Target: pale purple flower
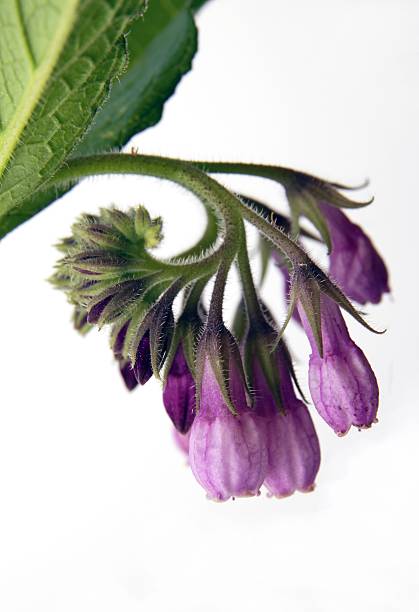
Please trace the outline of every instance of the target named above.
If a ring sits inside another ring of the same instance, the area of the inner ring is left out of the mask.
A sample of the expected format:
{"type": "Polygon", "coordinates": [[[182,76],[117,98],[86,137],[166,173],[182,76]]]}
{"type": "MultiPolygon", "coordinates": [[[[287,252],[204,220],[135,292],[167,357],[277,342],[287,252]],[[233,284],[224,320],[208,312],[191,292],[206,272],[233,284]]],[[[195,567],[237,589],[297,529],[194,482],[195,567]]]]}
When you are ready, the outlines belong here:
{"type": "Polygon", "coordinates": [[[323,345],[323,357],[320,356],[317,345],[303,308],[299,302],[298,307],[303,326],[310,341],[312,352],[309,365],[309,388],[315,406],[319,413],[338,435],[344,435],[352,425],[361,428],[369,427],[376,419],[379,392],[375,376],[363,352],[351,339],[338,305],[325,295],[321,293],[321,329],[323,345]]]}
{"type": "Polygon", "coordinates": [[[255,410],[265,417],[267,430],[268,467],[264,483],[271,494],[278,497],[289,496],[296,491],[307,492],[314,489],[316,476],[320,465],[320,448],[318,438],[310,415],[304,403],[296,397],[289,371],[281,352],[277,349],[276,360],[280,378],[280,390],[282,405],[282,411],[280,412],[259,363],[255,360],[253,370],[254,376],[255,410]]]}
{"type": "Polygon", "coordinates": [[[209,357],[206,357],[203,372],[200,408],[192,425],[189,446],[189,457],[191,468],[197,480],[207,492],[209,498],[219,501],[223,501],[233,497],[257,495],[266,475],[267,462],[266,433],[262,417],[256,414],[247,407],[244,387],[235,364],[230,369],[230,390],[233,402],[238,413],[235,417],[227,406],[212,368],[209,357]]]}
{"type": "Polygon", "coordinates": [[[332,248],[330,259],[329,273],[347,296],[361,304],[369,302],[376,304],[382,299],[383,294],[389,292],[388,273],[384,262],[369,238],[359,226],[350,221],[342,211],[325,203],[320,202],[319,206],[327,221],[331,238],[332,248]]]}
{"type": "Polygon", "coordinates": [[[189,448],[190,430],[185,434],[180,433],[176,428],[173,428],[173,438],[177,447],[184,455],[188,456],[189,452],[189,448]]]}
{"type": "Polygon", "coordinates": [[[187,363],[181,342],[178,347],[165,382],[163,393],[163,400],[165,408],[175,427],[180,433],[185,434],[190,428],[195,416],[195,385],[194,380],[187,363]]]}

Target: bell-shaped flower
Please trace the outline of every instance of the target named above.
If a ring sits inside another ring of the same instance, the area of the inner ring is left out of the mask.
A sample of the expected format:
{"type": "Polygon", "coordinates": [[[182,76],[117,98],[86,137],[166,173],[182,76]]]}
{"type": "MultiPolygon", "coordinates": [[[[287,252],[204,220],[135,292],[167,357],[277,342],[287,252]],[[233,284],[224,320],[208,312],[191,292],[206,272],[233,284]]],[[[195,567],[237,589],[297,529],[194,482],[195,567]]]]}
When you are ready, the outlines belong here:
{"type": "Polygon", "coordinates": [[[332,248],[330,255],[329,273],[346,295],[360,304],[377,303],[381,301],[383,294],[389,292],[388,273],[384,262],[371,241],[359,225],[353,224],[341,210],[326,203],[320,203],[319,207],[326,219],[328,224],[332,248]]]}
{"type": "Polygon", "coordinates": [[[320,449],[319,442],[312,419],[306,406],[296,395],[291,377],[289,356],[282,342],[272,356],[272,365],[276,368],[279,382],[280,407],[268,379],[273,377],[267,376],[263,371],[261,363],[256,354],[253,363],[253,381],[255,400],[255,410],[266,418],[267,431],[268,467],[264,483],[271,494],[278,497],[289,496],[296,491],[307,492],[314,490],[316,476],[320,465],[320,449]]]}
{"type": "Polygon", "coordinates": [[[376,420],[379,392],[376,378],[365,355],[350,337],[338,305],[322,292],[319,299],[320,310],[320,325],[319,334],[323,350],[319,351],[319,339],[313,332],[313,326],[309,321],[305,310],[300,301],[298,307],[303,326],[310,342],[312,351],[309,364],[309,388],[315,406],[319,413],[338,435],[346,434],[352,425],[361,428],[368,428],[376,420]]]}
{"type": "Polygon", "coordinates": [[[197,480],[206,491],[209,498],[220,501],[226,500],[230,498],[257,495],[266,475],[267,464],[266,431],[264,419],[247,406],[246,390],[238,348],[230,334],[224,329],[209,336],[204,334],[198,349],[197,376],[199,408],[191,429],[189,445],[189,457],[191,468],[197,480]]]}

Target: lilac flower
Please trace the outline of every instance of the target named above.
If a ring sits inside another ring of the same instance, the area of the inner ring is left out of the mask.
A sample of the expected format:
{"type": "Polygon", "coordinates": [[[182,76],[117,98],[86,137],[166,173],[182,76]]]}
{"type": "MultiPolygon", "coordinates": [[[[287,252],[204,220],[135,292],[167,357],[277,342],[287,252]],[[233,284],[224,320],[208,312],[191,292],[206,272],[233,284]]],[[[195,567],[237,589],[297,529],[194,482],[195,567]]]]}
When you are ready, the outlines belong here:
{"type": "Polygon", "coordinates": [[[338,435],[344,435],[352,425],[361,428],[369,427],[376,419],[379,392],[375,376],[364,354],[351,339],[339,308],[336,303],[321,293],[321,330],[323,345],[323,357],[320,356],[314,336],[301,303],[298,304],[299,313],[305,330],[310,342],[312,350],[309,367],[309,385],[314,404],[320,414],[338,435]]]}
{"type": "Polygon", "coordinates": [[[175,427],[180,433],[185,434],[190,428],[195,416],[195,385],[194,380],[187,364],[181,342],[178,347],[167,377],[163,392],[163,400],[165,408],[175,427]]]}
{"type": "Polygon", "coordinates": [[[388,273],[384,262],[369,238],[358,225],[351,222],[340,209],[319,201],[320,208],[328,223],[332,246],[329,271],[331,276],[338,284],[347,296],[361,304],[369,302],[375,304],[380,302],[384,293],[389,292],[388,273]]]}
{"type": "Polygon", "coordinates": [[[210,362],[210,358],[206,356],[203,371],[200,408],[192,425],[189,446],[189,459],[192,470],[197,480],[207,492],[209,498],[220,501],[235,497],[257,495],[265,477],[267,464],[266,435],[263,418],[247,408],[244,388],[237,367],[234,363],[230,369],[229,375],[231,397],[238,413],[235,417],[228,408],[210,362]]]}
{"type": "Polygon", "coordinates": [[[320,465],[320,450],[318,438],[311,417],[304,403],[296,397],[288,367],[279,349],[275,354],[280,380],[280,392],[284,411],[280,412],[258,361],[255,359],[253,369],[254,376],[255,410],[266,418],[267,433],[268,467],[264,483],[271,494],[280,497],[291,495],[296,491],[307,492],[313,490],[316,476],[320,465]]]}
{"type": "Polygon", "coordinates": [[[178,449],[187,456],[188,456],[189,452],[189,448],[190,430],[185,434],[180,433],[175,427],[173,430],[173,438],[178,449]]]}

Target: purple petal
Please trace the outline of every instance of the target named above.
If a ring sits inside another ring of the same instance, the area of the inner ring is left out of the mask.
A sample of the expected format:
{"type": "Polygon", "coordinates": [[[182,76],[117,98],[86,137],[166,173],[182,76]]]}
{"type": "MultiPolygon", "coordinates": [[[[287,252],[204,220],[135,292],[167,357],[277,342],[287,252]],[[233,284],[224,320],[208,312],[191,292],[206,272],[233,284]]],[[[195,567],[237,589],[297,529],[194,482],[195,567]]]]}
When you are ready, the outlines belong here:
{"type": "Polygon", "coordinates": [[[359,427],[368,427],[376,420],[379,392],[376,379],[369,363],[364,354],[351,339],[339,308],[331,299],[322,294],[321,299],[321,316],[323,347],[324,351],[323,358],[319,355],[314,338],[303,309],[299,305],[299,310],[303,325],[310,342],[312,350],[309,367],[309,386],[311,395],[316,408],[325,421],[340,435],[345,434],[352,425],[359,427]]]}
{"type": "Polygon", "coordinates": [[[244,389],[238,372],[233,368],[230,374],[231,393],[239,412],[238,416],[233,416],[226,405],[208,359],[205,364],[202,383],[201,407],[192,425],[189,448],[189,457],[192,470],[196,478],[211,499],[222,501],[235,497],[254,495],[258,494],[266,474],[267,463],[266,434],[264,419],[247,409],[244,389]]]}
{"type": "Polygon", "coordinates": [[[167,412],[177,430],[184,434],[190,429],[195,416],[195,385],[193,377],[188,367],[181,344],[179,345],[165,384],[163,392],[163,401],[167,412]]]}
{"type": "Polygon", "coordinates": [[[149,332],[146,332],[141,339],[137,350],[136,361],[133,370],[136,380],[143,386],[151,377],[153,372],[152,371],[151,358],[150,347],[149,332]]]}
{"type": "Polygon", "coordinates": [[[120,362],[119,369],[120,367],[120,373],[127,389],[130,391],[137,387],[138,383],[131,365],[130,361],[124,361],[126,360],[120,362]]]}
{"type": "Polygon", "coordinates": [[[313,490],[317,473],[320,465],[320,446],[313,422],[307,409],[303,402],[297,400],[292,405],[288,405],[285,414],[278,413],[269,420],[267,424],[268,454],[268,468],[264,483],[272,495],[280,497],[291,495],[296,491],[307,492],[313,490]]]}
{"type": "Polygon", "coordinates": [[[369,302],[376,304],[381,301],[383,294],[389,292],[388,273],[384,262],[372,243],[371,239],[365,234],[361,227],[351,222],[342,211],[325,203],[320,203],[321,210],[328,222],[332,243],[329,272],[331,276],[347,296],[361,304],[369,302]]]}

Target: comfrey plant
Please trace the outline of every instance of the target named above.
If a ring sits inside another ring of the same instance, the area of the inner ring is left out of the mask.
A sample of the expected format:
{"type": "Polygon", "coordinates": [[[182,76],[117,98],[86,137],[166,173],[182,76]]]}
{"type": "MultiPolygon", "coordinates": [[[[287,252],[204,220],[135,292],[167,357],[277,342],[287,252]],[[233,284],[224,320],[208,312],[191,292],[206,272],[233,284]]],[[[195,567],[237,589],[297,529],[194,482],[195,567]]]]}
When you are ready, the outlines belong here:
{"type": "Polygon", "coordinates": [[[345,210],[370,204],[355,202],[343,194],[349,188],[280,166],[180,160],[137,153],[110,153],[159,119],[163,103],[189,66],[197,44],[193,13],[202,3],[176,0],[150,3],[126,0],[65,0],[61,3],[35,0],[20,7],[7,3],[0,8],[0,19],[7,25],[8,36],[0,41],[1,59],[14,39],[22,71],[20,78],[4,64],[2,75],[7,95],[0,97],[2,122],[0,164],[0,227],[1,237],[34,215],[85,177],[115,174],[150,176],[182,186],[202,203],[207,215],[207,230],[191,249],[165,261],[152,254],[162,239],[162,218],[152,219],[145,207],[135,202],[127,211],[111,206],[81,216],[73,225],[71,235],[57,244],[61,255],[51,282],[66,294],[73,307],[73,326],[84,335],[95,326],[110,328],[110,344],[117,367],[129,392],[157,377],[163,384],[162,402],[173,425],[176,443],[188,455],[191,471],[211,499],[222,501],[234,497],[258,495],[262,486],[276,498],[313,489],[320,462],[319,442],[307,404],[300,390],[283,333],[292,317],[303,327],[311,346],[308,379],[313,407],[338,435],[346,434],[351,427],[368,428],[376,419],[379,393],[376,378],[365,355],[350,337],[341,310],[374,332],[350,300],[361,304],[378,303],[389,288],[386,266],[367,235],[345,215],[345,210]],[[260,234],[264,267],[271,258],[284,278],[289,312],[281,327],[262,301],[250,267],[244,223],[252,224],[260,234]],[[284,217],[268,205],[234,193],[213,179],[216,173],[252,175],[277,182],[285,189],[290,213],[284,217]],[[231,266],[238,265],[242,293],[235,330],[229,330],[223,316],[224,291],[231,266]],[[316,265],[302,244],[303,239],[322,240],[330,253],[328,274],[316,265]],[[215,276],[208,310],[203,307],[203,291],[215,276]],[[315,227],[315,235],[299,227],[303,216],[315,227]],[[181,294],[181,313],[175,318],[172,303],[181,294]],[[43,28],[33,22],[34,6],[43,28]]]}

